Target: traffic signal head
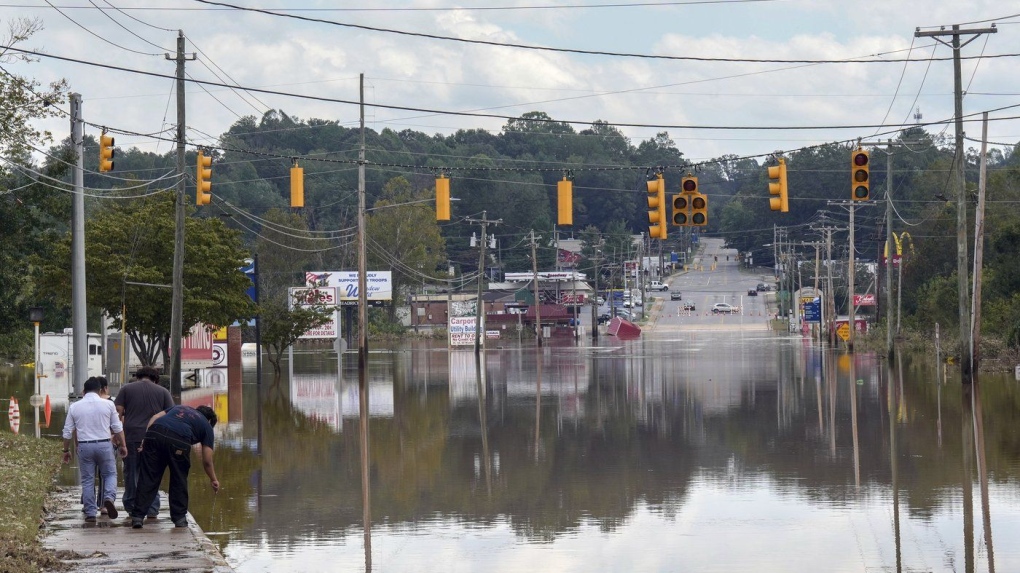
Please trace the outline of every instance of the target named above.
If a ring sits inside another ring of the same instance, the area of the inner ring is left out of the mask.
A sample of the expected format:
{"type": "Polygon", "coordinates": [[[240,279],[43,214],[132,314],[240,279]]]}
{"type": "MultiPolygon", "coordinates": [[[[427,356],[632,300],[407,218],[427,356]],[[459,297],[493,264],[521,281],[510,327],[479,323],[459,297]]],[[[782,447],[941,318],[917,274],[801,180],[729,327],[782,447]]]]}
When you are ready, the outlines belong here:
{"type": "Polygon", "coordinates": [[[292,208],[297,208],[304,207],[303,168],[299,167],[296,160],[290,170],[290,203],[292,208]]]}
{"type": "Polygon", "coordinates": [[[113,136],[109,136],[105,132],[100,135],[99,170],[101,172],[107,172],[113,170],[114,166],[114,162],[113,159],[115,155],[114,144],[115,140],[113,136]]]}
{"type": "Polygon", "coordinates": [[[650,238],[656,238],[664,240],[667,238],[667,232],[665,210],[665,197],[664,193],[665,187],[662,173],[657,173],[655,179],[647,180],[647,191],[649,195],[647,196],[649,227],[649,234],[650,238]]]}
{"type": "Polygon", "coordinates": [[[686,194],[697,193],[698,191],[698,181],[697,177],[688,176],[683,178],[682,179],[681,186],[682,192],[686,194]]]}
{"type": "Polygon", "coordinates": [[[689,220],[690,198],[689,194],[685,194],[684,193],[672,195],[672,203],[673,207],[672,220],[673,224],[679,226],[689,226],[689,220]]]}
{"type": "Polygon", "coordinates": [[[865,201],[870,199],[870,153],[865,150],[859,149],[852,152],[851,159],[852,181],[852,199],[855,201],[865,201]]]}
{"type": "Polygon", "coordinates": [[[199,151],[197,156],[196,167],[196,205],[208,205],[211,200],[211,164],[212,158],[205,156],[203,152],[199,151]]]}
{"type": "Polygon", "coordinates": [[[557,185],[557,199],[558,225],[573,225],[572,210],[572,181],[564,177],[557,185]]]}
{"type": "Polygon", "coordinates": [[[706,226],[708,221],[707,204],[707,198],[704,194],[696,193],[690,199],[692,210],[690,221],[691,226],[701,227],[706,226]]]}
{"type": "Polygon", "coordinates": [[[450,180],[441,174],[435,181],[436,199],[436,221],[450,221],[450,180]]]}
{"type": "Polygon", "coordinates": [[[767,168],[769,181],[769,190],[770,194],[776,196],[770,198],[770,207],[772,211],[788,212],[789,208],[788,202],[787,175],[785,163],[785,159],[780,158],[777,166],[770,166],[767,168]]]}

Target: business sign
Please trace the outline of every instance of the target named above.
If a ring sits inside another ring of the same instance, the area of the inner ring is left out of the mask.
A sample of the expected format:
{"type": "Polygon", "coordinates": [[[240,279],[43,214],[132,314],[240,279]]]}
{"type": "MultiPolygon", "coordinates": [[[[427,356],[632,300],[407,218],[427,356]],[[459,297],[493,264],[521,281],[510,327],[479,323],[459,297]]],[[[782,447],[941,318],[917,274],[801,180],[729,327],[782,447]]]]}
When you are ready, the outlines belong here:
{"type": "Polygon", "coordinates": [[[476,331],[475,327],[476,317],[472,316],[452,316],[449,320],[448,326],[450,346],[456,346],[475,345],[476,331]]]}
{"type": "MultiPolygon", "coordinates": [[[[292,287],[289,291],[291,308],[295,305],[306,308],[337,306],[336,290],[334,287],[318,287],[314,288],[292,287]]],[[[300,338],[307,339],[333,339],[339,336],[337,313],[333,311],[328,321],[320,326],[306,331],[300,338]]]]}
{"type": "Polygon", "coordinates": [[[187,336],[182,339],[181,350],[181,356],[182,368],[187,370],[212,367],[213,361],[213,333],[207,329],[203,323],[198,323],[192,326],[187,336]]]}
{"type": "Polygon", "coordinates": [[[812,301],[803,303],[803,311],[804,321],[810,323],[821,323],[821,301],[820,297],[815,297],[812,301]]]}
{"type": "MultiPolygon", "coordinates": [[[[359,278],[357,271],[333,271],[329,272],[306,272],[306,287],[331,287],[336,288],[336,295],[342,306],[345,301],[357,301],[359,297],[359,278]]],[[[366,277],[367,301],[388,301],[392,299],[392,271],[367,271],[366,277]]]]}
{"type": "Polygon", "coordinates": [[[876,306],[876,298],[874,294],[861,294],[859,295],[855,294],[853,298],[854,304],[856,306],[876,306]]]}

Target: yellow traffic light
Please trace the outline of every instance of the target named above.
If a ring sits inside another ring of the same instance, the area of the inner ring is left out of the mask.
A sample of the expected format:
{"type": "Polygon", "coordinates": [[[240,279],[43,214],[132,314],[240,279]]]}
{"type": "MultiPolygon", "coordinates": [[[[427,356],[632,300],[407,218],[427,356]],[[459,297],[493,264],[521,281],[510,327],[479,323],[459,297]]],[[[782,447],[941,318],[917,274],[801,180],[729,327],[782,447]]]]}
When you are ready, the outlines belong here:
{"type": "Polygon", "coordinates": [[[696,226],[701,227],[706,226],[708,222],[707,209],[708,209],[707,198],[704,194],[697,193],[692,196],[690,203],[691,202],[692,211],[690,221],[691,226],[696,226]]]}
{"type": "Polygon", "coordinates": [[[573,225],[572,208],[572,182],[565,177],[557,183],[558,225],[573,225]]]}
{"type": "Polygon", "coordinates": [[[855,201],[865,201],[870,199],[870,155],[868,151],[862,149],[858,149],[852,152],[851,158],[852,180],[852,199],[855,201]]]}
{"type": "Polygon", "coordinates": [[[689,226],[689,207],[690,209],[689,195],[683,193],[672,195],[672,202],[673,208],[672,221],[675,226],[689,226]]]}
{"type": "Polygon", "coordinates": [[[99,172],[107,172],[114,169],[114,163],[113,159],[115,155],[114,145],[115,141],[114,137],[107,135],[104,130],[100,137],[99,168],[99,172]]]}
{"type": "Polygon", "coordinates": [[[436,221],[450,221],[450,180],[441,174],[435,181],[436,205],[436,221]]]}
{"type": "Polygon", "coordinates": [[[662,173],[657,173],[655,179],[647,180],[647,191],[649,194],[647,198],[649,226],[649,238],[667,239],[667,230],[665,212],[665,185],[662,173]]]}
{"type": "Polygon", "coordinates": [[[769,193],[777,197],[770,197],[770,207],[772,211],[780,211],[784,213],[789,212],[787,180],[787,175],[785,159],[779,158],[777,166],[768,166],[767,171],[769,180],[769,193]]]}
{"type": "Polygon", "coordinates": [[[211,164],[212,158],[205,156],[203,152],[199,151],[197,155],[196,168],[196,205],[208,205],[211,200],[211,164]]]}
{"type": "Polygon", "coordinates": [[[304,207],[304,196],[303,173],[303,168],[299,167],[296,159],[290,170],[290,204],[292,208],[297,208],[304,207]]]}

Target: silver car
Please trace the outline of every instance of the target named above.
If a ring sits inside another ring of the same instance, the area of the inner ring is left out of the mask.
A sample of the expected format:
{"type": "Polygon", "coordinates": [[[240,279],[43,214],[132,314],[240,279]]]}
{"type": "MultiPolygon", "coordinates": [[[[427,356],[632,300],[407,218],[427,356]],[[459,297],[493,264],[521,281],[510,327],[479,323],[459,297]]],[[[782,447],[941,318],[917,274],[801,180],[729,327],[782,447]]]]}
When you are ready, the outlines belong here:
{"type": "Polygon", "coordinates": [[[740,312],[740,308],[731,305],[727,303],[716,303],[711,307],[711,312],[715,314],[727,314],[736,313],[740,312]]]}

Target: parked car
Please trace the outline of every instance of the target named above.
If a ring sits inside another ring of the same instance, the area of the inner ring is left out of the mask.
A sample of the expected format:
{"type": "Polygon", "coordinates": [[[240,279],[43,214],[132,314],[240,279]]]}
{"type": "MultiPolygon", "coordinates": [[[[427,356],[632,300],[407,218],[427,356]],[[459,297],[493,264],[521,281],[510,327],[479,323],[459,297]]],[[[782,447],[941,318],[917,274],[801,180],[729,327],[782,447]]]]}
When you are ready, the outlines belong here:
{"type": "Polygon", "coordinates": [[[681,308],[685,311],[694,311],[696,310],[695,303],[691,301],[687,301],[682,304],[681,308]]]}
{"type": "Polygon", "coordinates": [[[610,313],[603,313],[599,315],[597,319],[597,323],[601,325],[602,324],[608,323],[611,319],[611,317],[610,313]]]}
{"type": "Polygon", "coordinates": [[[681,300],[682,298],[682,293],[679,291],[675,290],[670,292],[670,299],[673,300],[681,300]]]}
{"type": "Polygon", "coordinates": [[[724,314],[736,313],[740,311],[739,307],[733,306],[727,303],[715,303],[710,311],[715,314],[724,314]]]}
{"type": "Polygon", "coordinates": [[[668,285],[659,281],[651,281],[646,288],[647,290],[660,291],[665,291],[669,289],[668,285]]]}
{"type": "Polygon", "coordinates": [[[747,293],[748,296],[756,296],[758,295],[758,291],[755,289],[749,289],[747,293]]]}

